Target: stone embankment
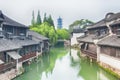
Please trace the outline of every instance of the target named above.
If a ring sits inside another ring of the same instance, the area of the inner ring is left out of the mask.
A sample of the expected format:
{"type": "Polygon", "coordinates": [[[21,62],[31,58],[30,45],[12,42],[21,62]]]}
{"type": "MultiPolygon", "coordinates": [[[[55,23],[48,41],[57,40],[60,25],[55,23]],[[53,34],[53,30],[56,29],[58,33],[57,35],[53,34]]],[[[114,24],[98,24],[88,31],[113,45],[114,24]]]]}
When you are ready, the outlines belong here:
{"type": "Polygon", "coordinates": [[[14,78],[15,78],[17,73],[15,69],[11,69],[11,70],[4,73],[0,74],[0,80],[10,80],[14,78]]]}

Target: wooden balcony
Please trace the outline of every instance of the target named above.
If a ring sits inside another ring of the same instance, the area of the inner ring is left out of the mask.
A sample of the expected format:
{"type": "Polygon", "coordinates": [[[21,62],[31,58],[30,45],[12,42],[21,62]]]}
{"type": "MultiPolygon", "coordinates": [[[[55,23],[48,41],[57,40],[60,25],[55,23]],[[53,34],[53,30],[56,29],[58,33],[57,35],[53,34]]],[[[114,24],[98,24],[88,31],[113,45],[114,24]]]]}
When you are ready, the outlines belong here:
{"type": "Polygon", "coordinates": [[[0,73],[4,72],[11,69],[16,67],[16,62],[12,62],[8,63],[0,64],[0,73]]]}
{"type": "Polygon", "coordinates": [[[30,58],[35,57],[36,57],[36,52],[31,52],[33,53],[29,53],[21,57],[23,58],[19,59],[19,62],[23,62],[30,59],[30,58]]]}
{"type": "Polygon", "coordinates": [[[96,60],[97,60],[97,54],[98,53],[87,50],[82,50],[80,51],[84,54],[86,54],[86,56],[87,56],[96,60]]]}

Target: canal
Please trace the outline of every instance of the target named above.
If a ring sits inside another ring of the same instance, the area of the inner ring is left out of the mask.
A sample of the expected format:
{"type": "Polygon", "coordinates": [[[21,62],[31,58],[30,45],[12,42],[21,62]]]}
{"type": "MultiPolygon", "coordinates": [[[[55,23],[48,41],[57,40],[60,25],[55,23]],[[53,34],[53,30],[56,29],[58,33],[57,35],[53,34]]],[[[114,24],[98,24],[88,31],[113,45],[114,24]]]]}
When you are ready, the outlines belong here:
{"type": "Polygon", "coordinates": [[[44,55],[38,59],[39,60],[33,62],[32,64],[28,65],[24,64],[26,65],[24,65],[25,71],[26,72],[13,80],[120,80],[110,74],[106,72],[100,68],[98,67],[96,63],[91,63],[89,60],[89,59],[84,58],[80,57],[80,54],[78,50],[71,49],[73,50],[70,51],[69,49],[63,48],[55,48],[51,49],[50,53],[45,55],[44,55]]]}

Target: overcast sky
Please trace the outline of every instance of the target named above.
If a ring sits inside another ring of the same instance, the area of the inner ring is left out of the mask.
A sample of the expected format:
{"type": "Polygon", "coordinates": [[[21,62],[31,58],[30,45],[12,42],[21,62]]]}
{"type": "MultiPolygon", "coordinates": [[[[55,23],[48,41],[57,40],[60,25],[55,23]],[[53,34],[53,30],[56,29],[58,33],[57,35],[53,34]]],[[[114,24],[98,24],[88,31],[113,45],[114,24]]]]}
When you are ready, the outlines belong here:
{"type": "Polygon", "coordinates": [[[109,12],[115,12],[113,13],[120,12],[120,0],[0,0],[0,8],[4,14],[5,14],[9,17],[17,21],[26,25],[29,25],[31,23],[32,13],[33,9],[35,11],[35,15],[37,15],[37,11],[40,10],[41,17],[43,18],[44,13],[45,13],[46,11],[47,15],[51,14],[54,20],[56,26],[57,24],[57,19],[60,15],[63,19],[63,25],[64,27],[68,27],[73,21],[81,19],[88,19],[96,22],[103,18],[104,18],[105,14],[109,12]]]}

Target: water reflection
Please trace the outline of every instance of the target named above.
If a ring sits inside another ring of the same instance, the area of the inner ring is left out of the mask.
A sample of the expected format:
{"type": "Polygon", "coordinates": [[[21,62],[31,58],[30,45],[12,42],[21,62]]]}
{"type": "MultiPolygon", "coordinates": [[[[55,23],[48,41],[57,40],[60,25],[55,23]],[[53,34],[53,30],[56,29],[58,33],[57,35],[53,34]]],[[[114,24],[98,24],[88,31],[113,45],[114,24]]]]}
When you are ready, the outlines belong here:
{"type": "Polygon", "coordinates": [[[23,66],[26,68],[26,72],[22,75],[18,77],[15,79],[13,80],[117,80],[117,79],[104,71],[98,67],[95,63],[91,63],[88,59],[82,58],[81,59],[79,51],[75,50],[68,51],[68,49],[62,48],[55,48],[51,50],[50,54],[47,54],[38,59],[37,62],[35,62],[28,66],[28,65],[23,66]]]}

